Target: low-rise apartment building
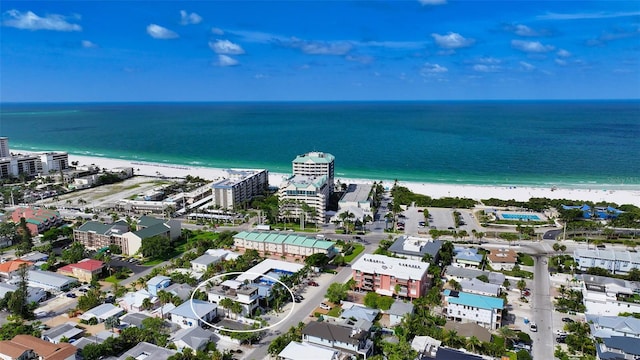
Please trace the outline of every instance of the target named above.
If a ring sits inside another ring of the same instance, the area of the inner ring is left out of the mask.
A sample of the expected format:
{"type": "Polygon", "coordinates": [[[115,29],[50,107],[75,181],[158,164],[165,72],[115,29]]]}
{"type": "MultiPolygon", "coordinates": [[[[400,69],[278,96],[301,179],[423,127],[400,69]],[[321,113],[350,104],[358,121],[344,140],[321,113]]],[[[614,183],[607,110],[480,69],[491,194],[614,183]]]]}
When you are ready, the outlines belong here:
{"type": "Polygon", "coordinates": [[[626,275],[631,269],[640,268],[640,254],[635,252],[625,251],[605,250],[595,249],[576,249],[573,254],[574,259],[577,265],[577,269],[583,272],[592,267],[599,267],[607,270],[614,274],[619,274],[626,275]]]}
{"type": "Polygon", "coordinates": [[[305,258],[316,253],[323,253],[332,258],[336,253],[334,243],[330,241],[290,233],[284,234],[273,232],[250,232],[242,231],[234,236],[234,246],[239,249],[254,249],[263,254],[268,253],[273,255],[290,256],[298,258],[305,258]]]}
{"type": "Polygon", "coordinates": [[[13,211],[11,215],[12,221],[18,225],[23,217],[32,236],[38,235],[50,229],[58,226],[62,224],[62,220],[58,211],[42,208],[20,207],[13,211]]]}
{"type": "Polygon", "coordinates": [[[0,358],[4,359],[17,360],[37,359],[40,360],[76,360],[77,348],[71,344],[65,343],[54,344],[50,342],[40,339],[30,335],[17,335],[10,340],[6,340],[0,341],[0,358]]]}
{"type": "Polygon", "coordinates": [[[83,282],[91,282],[95,278],[97,279],[102,273],[105,267],[105,263],[101,261],[93,259],[84,259],[77,263],[67,265],[60,268],[56,271],[60,274],[74,277],[83,282]]]}
{"type": "Polygon", "coordinates": [[[361,354],[365,356],[371,355],[373,346],[373,342],[368,338],[369,332],[358,328],[338,325],[325,322],[311,322],[302,329],[302,338],[303,342],[328,348],[332,348],[352,354],[361,354]]]}
{"type": "Polygon", "coordinates": [[[395,295],[407,298],[417,298],[426,293],[429,284],[428,263],[413,260],[394,258],[381,255],[369,254],[365,254],[360,258],[351,266],[353,279],[355,280],[356,288],[363,291],[374,291],[382,295],[391,296],[395,295]]]}
{"type": "Polygon", "coordinates": [[[400,257],[404,257],[411,260],[421,261],[427,254],[431,257],[431,262],[437,262],[438,260],[437,255],[444,241],[440,240],[435,240],[431,238],[418,237],[406,235],[403,235],[398,237],[388,249],[393,254],[400,257]]]}
{"type": "Polygon", "coordinates": [[[625,280],[593,275],[581,274],[582,284],[583,303],[586,307],[585,313],[596,315],[601,315],[616,316],[621,313],[640,313],[640,283],[625,280]]]}
{"type": "Polygon", "coordinates": [[[241,305],[242,311],[237,315],[246,316],[252,314],[254,310],[259,306],[258,302],[260,298],[258,287],[251,284],[245,284],[242,282],[235,280],[226,280],[219,285],[212,288],[208,293],[208,300],[216,304],[221,308],[225,308],[220,303],[225,299],[229,299],[241,305]]]}
{"type": "Polygon", "coordinates": [[[631,316],[622,317],[620,316],[603,316],[591,314],[585,314],[586,320],[590,327],[592,336],[598,338],[607,338],[615,336],[620,336],[640,339],[640,320],[631,316]]]}
{"type": "Polygon", "coordinates": [[[491,329],[496,329],[501,326],[502,312],[504,308],[504,300],[500,298],[481,295],[468,293],[446,289],[443,291],[444,299],[444,312],[446,317],[452,320],[475,323],[483,327],[491,329]]]}

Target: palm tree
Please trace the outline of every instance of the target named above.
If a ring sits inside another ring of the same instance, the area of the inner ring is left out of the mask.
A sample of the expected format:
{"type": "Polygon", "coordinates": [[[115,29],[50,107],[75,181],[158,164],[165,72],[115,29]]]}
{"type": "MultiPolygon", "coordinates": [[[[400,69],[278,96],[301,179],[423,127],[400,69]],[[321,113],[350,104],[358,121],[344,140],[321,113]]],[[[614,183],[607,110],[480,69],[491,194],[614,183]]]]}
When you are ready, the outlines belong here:
{"type": "Polygon", "coordinates": [[[161,318],[164,318],[163,309],[164,305],[165,305],[171,301],[174,295],[164,290],[159,290],[157,294],[158,298],[160,302],[161,318]]]}
{"type": "Polygon", "coordinates": [[[234,302],[232,299],[228,298],[223,298],[218,304],[226,310],[226,316],[229,317],[229,313],[234,302]]]}
{"type": "Polygon", "coordinates": [[[526,283],[524,279],[520,279],[517,283],[516,285],[517,287],[521,292],[522,293],[526,287],[526,283]]]}
{"type": "Polygon", "coordinates": [[[241,314],[243,310],[243,309],[242,305],[238,302],[234,301],[232,301],[231,308],[230,307],[231,312],[235,314],[237,320],[239,314],[241,314]]]}
{"type": "Polygon", "coordinates": [[[119,326],[120,324],[120,320],[117,316],[113,316],[108,318],[105,320],[105,328],[110,329],[113,333],[113,329],[119,326]]]}
{"type": "Polygon", "coordinates": [[[505,339],[504,344],[505,349],[507,345],[507,341],[511,341],[518,338],[518,337],[515,331],[507,327],[500,327],[498,330],[499,335],[505,339]]]}
{"type": "Polygon", "coordinates": [[[477,337],[473,336],[471,337],[466,339],[466,348],[472,352],[476,352],[482,347],[482,343],[477,337]]]}

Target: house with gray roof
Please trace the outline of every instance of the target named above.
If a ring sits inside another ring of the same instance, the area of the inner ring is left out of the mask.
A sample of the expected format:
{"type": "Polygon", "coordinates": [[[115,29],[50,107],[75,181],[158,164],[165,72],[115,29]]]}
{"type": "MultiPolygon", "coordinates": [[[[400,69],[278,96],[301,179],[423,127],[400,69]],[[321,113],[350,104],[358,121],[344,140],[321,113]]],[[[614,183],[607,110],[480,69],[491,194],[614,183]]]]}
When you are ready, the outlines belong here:
{"type": "Polygon", "coordinates": [[[22,260],[30,261],[35,263],[39,261],[47,261],[49,257],[48,255],[41,252],[35,251],[36,252],[31,252],[20,257],[21,261],[22,260]]]}
{"type": "Polygon", "coordinates": [[[448,265],[445,270],[445,277],[447,281],[453,279],[459,282],[465,279],[475,279],[481,276],[486,276],[488,279],[490,284],[499,285],[501,286],[504,282],[505,278],[505,275],[501,273],[485,271],[471,268],[465,268],[448,265]]]}
{"type": "Polygon", "coordinates": [[[414,305],[410,302],[405,302],[397,300],[391,305],[389,310],[385,312],[389,315],[389,325],[394,326],[400,323],[405,315],[413,314],[414,309],[414,305]]]}
{"type": "Polygon", "coordinates": [[[609,338],[605,338],[600,342],[596,343],[596,349],[599,360],[613,360],[636,359],[640,358],[640,339],[621,336],[614,336],[609,338]]]}
{"type": "Polygon", "coordinates": [[[629,273],[633,269],[640,268],[640,253],[627,251],[607,250],[595,248],[597,249],[578,249],[574,250],[573,257],[579,270],[583,272],[592,267],[597,267],[605,269],[614,274],[620,274],[624,275],[629,273]]]}
{"type": "Polygon", "coordinates": [[[585,274],[576,276],[576,278],[581,279],[583,287],[582,291],[583,297],[583,302],[586,308],[586,313],[600,315],[614,316],[620,313],[625,312],[633,313],[640,312],[640,304],[634,300],[640,293],[640,283],[621,279],[585,274]]]}
{"type": "Polygon", "coordinates": [[[357,320],[362,319],[373,322],[377,316],[381,312],[377,309],[373,309],[357,305],[352,305],[344,310],[343,306],[343,311],[340,317],[344,319],[353,319],[357,320]]]}
{"type": "Polygon", "coordinates": [[[396,256],[403,257],[413,260],[421,261],[427,253],[431,258],[430,263],[438,263],[437,255],[444,241],[440,240],[435,240],[431,238],[427,238],[404,235],[398,237],[388,249],[392,253],[396,256]]]}
{"type": "Polygon", "coordinates": [[[87,311],[78,317],[87,321],[95,317],[100,323],[111,317],[120,315],[125,311],[119,307],[109,303],[105,303],[97,306],[87,311]]]}
{"type": "Polygon", "coordinates": [[[84,330],[75,326],[78,325],[74,322],[67,322],[54,327],[48,330],[43,331],[41,337],[42,339],[50,342],[56,344],[60,343],[62,339],[72,340],[80,338],[84,332],[84,330]]]}
{"type": "Polygon", "coordinates": [[[175,283],[167,287],[164,291],[168,292],[178,297],[182,300],[186,300],[191,297],[190,296],[194,289],[195,288],[187,284],[175,283]]]}
{"type": "Polygon", "coordinates": [[[608,338],[614,336],[622,336],[636,338],[640,338],[640,320],[631,316],[626,317],[618,316],[602,316],[591,314],[585,314],[586,320],[590,327],[592,336],[599,338],[608,338]]]}
{"type": "Polygon", "coordinates": [[[370,355],[373,347],[373,343],[368,337],[370,332],[351,327],[338,325],[325,322],[309,322],[302,330],[303,342],[326,347],[337,349],[353,354],[362,354],[368,356],[370,355]]]}
{"type": "Polygon", "coordinates": [[[480,269],[482,261],[484,257],[482,254],[479,254],[477,249],[474,248],[456,247],[454,249],[454,255],[452,265],[457,267],[468,268],[473,268],[480,269]]]}
{"type": "MultiPolygon", "coordinates": [[[[32,287],[29,286],[27,289],[27,302],[30,303],[34,302],[38,303],[46,297],[46,292],[42,288],[32,287]]],[[[18,289],[17,285],[1,282],[0,283],[0,298],[4,298],[8,292],[14,292],[18,289]]]]}
{"type": "Polygon", "coordinates": [[[41,288],[46,291],[54,292],[58,292],[66,290],[70,288],[72,284],[78,283],[78,280],[74,278],[58,274],[48,271],[29,270],[28,277],[28,285],[34,287],[41,288]]]}
{"type": "Polygon", "coordinates": [[[128,313],[124,315],[120,318],[120,323],[125,326],[131,327],[131,326],[140,328],[142,325],[142,321],[148,318],[150,318],[151,317],[147,315],[142,313],[138,313],[132,312],[134,313],[128,313]]]}
{"type": "Polygon", "coordinates": [[[183,328],[195,327],[205,325],[204,321],[210,322],[217,317],[217,305],[206,301],[205,301],[195,299],[187,301],[170,311],[168,313],[172,322],[183,328]]]}
{"type": "Polygon", "coordinates": [[[204,329],[199,327],[182,328],[172,335],[170,340],[175,344],[177,349],[181,350],[185,348],[189,348],[194,351],[201,350],[206,347],[208,343],[214,340],[215,336],[213,332],[204,329]]]}
{"type": "Polygon", "coordinates": [[[177,351],[165,348],[146,342],[141,342],[131,349],[127,351],[117,358],[119,360],[125,360],[131,357],[137,360],[166,360],[173,355],[177,354],[177,351]]]}
{"type": "Polygon", "coordinates": [[[486,283],[476,278],[472,279],[464,279],[459,282],[462,291],[469,293],[497,297],[500,293],[501,285],[486,283]]]}
{"type": "MultiPolygon", "coordinates": [[[[72,345],[79,349],[82,349],[89,344],[101,344],[107,339],[111,337],[117,338],[120,334],[107,330],[103,330],[105,331],[101,331],[94,335],[83,337],[72,343],[72,345]]],[[[106,360],[107,358],[102,359],[106,360]]],[[[116,359],[118,358],[113,358],[116,359]]]]}
{"type": "Polygon", "coordinates": [[[204,272],[207,270],[208,266],[216,263],[221,261],[222,259],[219,257],[214,256],[206,254],[204,254],[191,261],[191,266],[193,270],[193,271],[200,272],[204,272]]]}

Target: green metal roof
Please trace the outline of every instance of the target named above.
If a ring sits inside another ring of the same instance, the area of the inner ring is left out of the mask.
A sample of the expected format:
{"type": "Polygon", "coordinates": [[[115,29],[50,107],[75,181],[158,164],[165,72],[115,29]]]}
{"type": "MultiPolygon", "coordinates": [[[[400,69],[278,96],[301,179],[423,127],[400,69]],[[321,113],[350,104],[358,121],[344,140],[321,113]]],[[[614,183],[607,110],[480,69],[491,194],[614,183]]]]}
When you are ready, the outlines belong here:
{"type": "Polygon", "coordinates": [[[244,231],[235,235],[234,238],[238,238],[265,243],[271,243],[291,245],[312,248],[329,249],[335,245],[332,241],[322,240],[301,235],[293,234],[270,233],[260,232],[248,232],[244,231]]]}
{"type": "Polygon", "coordinates": [[[164,220],[149,216],[142,216],[137,222],[138,225],[144,227],[149,227],[157,224],[161,224],[164,223],[164,220]]]}
{"type": "Polygon", "coordinates": [[[88,221],[77,229],[78,231],[89,232],[94,232],[100,234],[106,234],[112,226],[110,223],[109,225],[94,221],[88,221]]]}
{"type": "Polygon", "coordinates": [[[170,229],[162,223],[159,223],[134,232],[134,234],[143,239],[149,238],[158,235],[165,235],[170,229]]]}
{"type": "Polygon", "coordinates": [[[312,155],[306,154],[297,156],[293,161],[293,162],[298,163],[303,163],[311,160],[312,162],[317,163],[328,163],[332,162],[336,159],[335,158],[332,154],[319,152],[320,153],[310,153],[315,155],[312,155]],[[314,156],[316,155],[315,154],[319,155],[321,156],[314,156]]]}

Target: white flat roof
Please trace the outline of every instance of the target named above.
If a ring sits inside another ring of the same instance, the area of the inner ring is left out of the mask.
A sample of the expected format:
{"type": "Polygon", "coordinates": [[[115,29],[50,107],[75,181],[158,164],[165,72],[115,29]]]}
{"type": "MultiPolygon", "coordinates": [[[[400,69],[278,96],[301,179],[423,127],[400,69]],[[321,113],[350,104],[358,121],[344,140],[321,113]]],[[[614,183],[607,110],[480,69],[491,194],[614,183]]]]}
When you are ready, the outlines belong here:
{"type": "Polygon", "coordinates": [[[306,343],[290,342],[278,355],[279,358],[283,358],[287,360],[306,360],[310,359],[319,360],[332,360],[338,351],[319,347],[306,343]]]}
{"type": "Polygon", "coordinates": [[[249,270],[243,274],[239,275],[235,280],[240,281],[248,280],[252,282],[256,279],[272,270],[281,270],[290,272],[294,273],[302,269],[304,266],[300,264],[271,259],[266,259],[249,270]]]}
{"type": "Polygon", "coordinates": [[[350,267],[354,270],[358,270],[364,273],[373,274],[373,273],[394,276],[401,279],[411,279],[418,280],[422,278],[429,268],[429,263],[419,261],[396,258],[389,257],[381,255],[369,254],[365,254],[350,267]]]}

